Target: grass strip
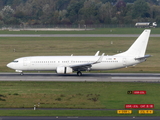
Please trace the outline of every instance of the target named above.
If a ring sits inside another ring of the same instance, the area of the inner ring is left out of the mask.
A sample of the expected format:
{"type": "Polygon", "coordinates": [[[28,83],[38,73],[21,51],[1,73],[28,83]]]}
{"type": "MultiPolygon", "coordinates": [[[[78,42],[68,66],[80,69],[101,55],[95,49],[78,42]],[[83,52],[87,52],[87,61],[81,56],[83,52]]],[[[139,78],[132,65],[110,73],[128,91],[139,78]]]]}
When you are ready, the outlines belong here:
{"type": "Polygon", "coordinates": [[[160,100],[160,94],[159,83],[126,83],[98,82],[25,82],[21,81],[19,82],[0,82],[0,108],[31,108],[35,105],[40,107],[38,108],[68,108],[73,109],[77,108],[86,109],[124,109],[125,104],[152,104],[156,105],[154,109],[159,109],[160,107],[159,98],[160,100]],[[148,94],[144,95],[129,95],[128,96],[127,91],[133,91],[136,90],[146,90],[148,94]]]}
{"type": "Polygon", "coordinates": [[[78,115],[78,117],[87,116],[102,116],[100,117],[107,116],[160,116],[160,111],[154,111],[154,113],[152,114],[138,114],[138,110],[134,110],[132,114],[117,114],[117,111],[115,110],[111,111],[95,110],[0,110],[0,116],[73,116],[77,117],[78,115]]]}

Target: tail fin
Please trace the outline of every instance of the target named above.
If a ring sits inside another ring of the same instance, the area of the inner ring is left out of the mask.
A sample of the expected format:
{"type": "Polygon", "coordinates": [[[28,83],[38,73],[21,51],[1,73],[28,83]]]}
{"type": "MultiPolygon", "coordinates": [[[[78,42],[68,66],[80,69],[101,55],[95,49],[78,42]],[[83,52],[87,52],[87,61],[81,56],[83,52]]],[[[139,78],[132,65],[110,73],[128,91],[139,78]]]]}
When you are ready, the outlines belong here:
{"type": "Polygon", "coordinates": [[[150,31],[150,29],[145,29],[142,33],[132,45],[128,50],[122,53],[114,55],[117,56],[131,56],[140,57],[144,57],[146,50],[150,34],[151,29],[150,31]]]}

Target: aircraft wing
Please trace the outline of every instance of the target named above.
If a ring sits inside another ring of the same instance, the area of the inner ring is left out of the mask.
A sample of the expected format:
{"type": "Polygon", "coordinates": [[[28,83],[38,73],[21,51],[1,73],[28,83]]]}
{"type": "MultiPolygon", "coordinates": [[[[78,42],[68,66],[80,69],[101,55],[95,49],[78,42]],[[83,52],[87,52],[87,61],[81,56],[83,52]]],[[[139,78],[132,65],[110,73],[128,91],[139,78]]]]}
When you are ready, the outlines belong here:
{"type": "Polygon", "coordinates": [[[83,64],[70,65],[69,67],[70,67],[75,71],[82,71],[89,70],[92,66],[94,64],[100,63],[102,61],[104,54],[103,52],[102,56],[100,56],[98,60],[95,62],[83,64]]]}

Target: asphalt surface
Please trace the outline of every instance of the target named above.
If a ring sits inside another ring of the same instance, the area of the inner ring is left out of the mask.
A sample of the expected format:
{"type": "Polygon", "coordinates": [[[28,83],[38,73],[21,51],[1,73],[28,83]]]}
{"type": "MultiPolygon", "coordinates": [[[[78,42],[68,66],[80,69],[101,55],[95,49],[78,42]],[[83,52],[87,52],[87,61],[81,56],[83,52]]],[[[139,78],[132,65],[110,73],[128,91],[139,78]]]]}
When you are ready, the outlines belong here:
{"type": "Polygon", "coordinates": [[[65,74],[67,75],[62,74],[50,73],[24,73],[24,75],[20,75],[19,73],[0,73],[0,81],[57,81],[74,82],[160,82],[160,74],[158,73],[86,73],[84,72],[82,76],[77,76],[76,73],[70,74],[65,74]]]}
{"type": "MultiPolygon", "coordinates": [[[[137,37],[141,34],[0,34],[0,37],[137,37]]],[[[151,34],[150,37],[160,37],[160,34],[151,34]]]]}

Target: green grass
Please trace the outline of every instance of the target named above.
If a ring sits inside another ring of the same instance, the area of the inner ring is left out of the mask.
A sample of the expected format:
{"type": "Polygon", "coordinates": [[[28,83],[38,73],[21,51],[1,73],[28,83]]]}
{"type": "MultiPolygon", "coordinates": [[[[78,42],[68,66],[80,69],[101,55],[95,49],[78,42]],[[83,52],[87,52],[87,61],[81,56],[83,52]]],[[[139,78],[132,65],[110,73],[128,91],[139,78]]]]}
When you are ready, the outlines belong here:
{"type": "MultiPolygon", "coordinates": [[[[76,38],[72,37],[62,38],[55,38],[57,37],[51,38],[42,38],[44,37],[38,38],[29,37],[25,38],[13,37],[14,38],[6,37],[1,37],[0,40],[0,53],[1,57],[0,62],[0,72],[12,72],[14,71],[6,67],[6,64],[12,61],[17,58],[27,56],[44,56],[51,55],[49,56],[64,55],[72,55],[70,54],[77,55],[93,55],[99,50],[106,55],[112,55],[117,54],[117,51],[124,51],[128,49],[135,40],[137,38],[108,38],[100,37],[102,38],[84,37],[76,38]],[[111,41],[113,41],[113,44],[111,44],[111,41]]],[[[130,67],[128,68],[109,71],[102,71],[103,72],[160,72],[160,64],[156,64],[159,62],[160,54],[159,44],[160,44],[159,38],[155,38],[151,37],[149,42],[146,54],[150,54],[154,56],[150,58],[145,62],[140,64],[134,67],[130,67]]]]}
{"type": "Polygon", "coordinates": [[[160,28],[98,28],[94,30],[84,31],[12,31],[4,30],[6,31],[1,30],[0,33],[1,34],[139,34],[145,29],[152,29],[152,34],[160,34],[160,28]]]}
{"type": "Polygon", "coordinates": [[[125,114],[117,114],[117,111],[115,110],[108,111],[102,110],[34,110],[36,111],[32,110],[0,110],[0,116],[71,116],[75,117],[79,116],[77,117],[90,116],[102,116],[100,117],[107,116],[160,116],[160,111],[154,111],[154,113],[152,114],[138,114],[138,110],[134,110],[132,114],[129,115],[125,114]]]}
{"type": "MultiPolygon", "coordinates": [[[[34,105],[39,106],[38,108],[70,108],[71,110],[36,110],[37,111],[29,110],[0,110],[0,116],[124,116],[122,115],[118,115],[115,110],[108,111],[98,110],[92,111],[94,110],[72,110],[72,109],[78,108],[85,109],[83,108],[92,109],[92,108],[99,109],[124,109],[124,104],[154,104],[155,110],[160,108],[160,102],[159,104],[160,94],[159,83],[112,83],[108,82],[103,83],[99,82],[98,83],[94,82],[25,82],[19,81],[21,82],[0,82],[0,108],[32,108],[33,110],[34,105]],[[144,95],[128,95],[126,91],[130,91],[139,90],[146,90],[148,94],[144,95]]],[[[134,109],[132,115],[123,115],[126,116],[147,116],[145,115],[138,115],[138,110],[134,109]]],[[[154,115],[147,115],[150,116],[160,116],[160,111],[154,111],[154,115]]]]}
{"type": "Polygon", "coordinates": [[[155,104],[155,109],[159,109],[160,107],[159,98],[160,100],[160,93],[159,84],[155,83],[110,83],[106,82],[108,83],[76,82],[24,82],[20,81],[22,82],[0,82],[0,88],[1,86],[0,93],[1,93],[0,98],[0,108],[6,108],[10,107],[17,108],[30,108],[39,103],[41,108],[96,108],[117,109],[123,109],[125,104],[155,104]],[[145,90],[147,91],[147,95],[128,95],[127,92],[129,90],[145,90]]]}

